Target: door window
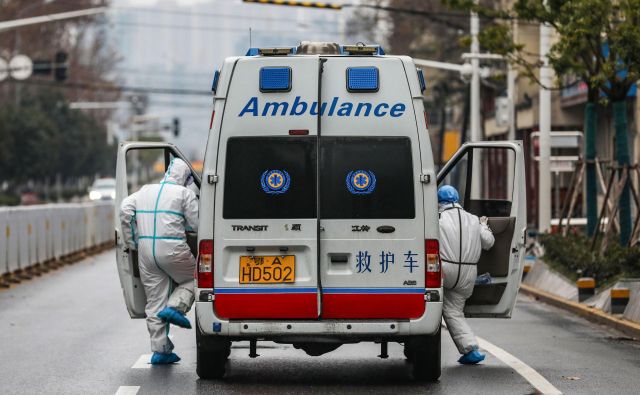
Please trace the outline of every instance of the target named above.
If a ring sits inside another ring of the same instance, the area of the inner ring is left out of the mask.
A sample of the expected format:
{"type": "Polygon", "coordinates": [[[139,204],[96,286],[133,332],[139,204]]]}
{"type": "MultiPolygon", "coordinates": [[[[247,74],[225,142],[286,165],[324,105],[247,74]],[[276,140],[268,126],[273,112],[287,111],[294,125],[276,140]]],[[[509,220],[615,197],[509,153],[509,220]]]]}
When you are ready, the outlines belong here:
{"type": "Polygon", "coordinates": [[[502,147],[474,147],[468,149],[438,181],[439,186],[447,184],[455,187],[458,191],[463,207],[470,212],[478,216],[499,217],[510,217],[514,182],[514,175],[515,153],[512,149],[506,149],[502,147]]]}
{"type": "Polygon", "coordinates": [[[126,168],[129,194],[136,192],[145,184],[151,184],[160,182],[164,175],[169,162],[173,157],[169,150],[162,148],[137,148],[126,151],[126,168]]]}
{"type": "Polygon", "coordinates": [[[237,137],[228,139],[227,145],[224,190],[223,217],[227,219],[266,219],[289,218],[316,218],[316,137],[237,137]]]}
{"type": "Polygon", "coordinates": [[[414,189],[411,143],[410,139],[405,137],[321,137],[321,217],[327,219],[410,219],[415,217],[414,189]]]}

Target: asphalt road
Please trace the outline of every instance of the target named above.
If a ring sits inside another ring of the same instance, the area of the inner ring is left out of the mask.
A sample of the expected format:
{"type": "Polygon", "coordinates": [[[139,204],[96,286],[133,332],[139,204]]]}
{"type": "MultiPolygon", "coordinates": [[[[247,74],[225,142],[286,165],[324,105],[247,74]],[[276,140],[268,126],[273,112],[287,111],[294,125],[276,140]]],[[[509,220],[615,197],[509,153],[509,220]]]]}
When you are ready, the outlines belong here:
{"type": "MultiPolygon", "coordinates": [[[[379,347],[372,344],[349,345],[320,357],[309,357],[303,351],[272,343],[259,344],[259,359],[248,358],[248,344],[234,344],[228,376],[222,381],[200,381],[195,374],[195,334],[190,330],[172,329],[174,343],[182,361],[174,366],[152,367],[146,363],[149,353],[149,343],[144,320],[129,320],[118,283],[113,250],[0,292],[0,394],[113,394],[117,393],[162,394],[203,393],[228,394],[249,394],[320,393],[324,394],[371,393],[533,394],[538,390],[521,373],[522,365],[490,354],[481,365],[469,367],[457,365],[458,355],[447,332],[443,332],[443,368],[440,382],[430,384],[412,382],[400,345],[389,345],[390,359],[378,359],[379,347]]],[[[623,338],[617,333],[522,296],[511,320],[472,319],[471,323],[477,334],[499,350],[506,351],[534,370],[561,392],[568,394],[637,394],[640,386],[640,343],[623,338]]]]}

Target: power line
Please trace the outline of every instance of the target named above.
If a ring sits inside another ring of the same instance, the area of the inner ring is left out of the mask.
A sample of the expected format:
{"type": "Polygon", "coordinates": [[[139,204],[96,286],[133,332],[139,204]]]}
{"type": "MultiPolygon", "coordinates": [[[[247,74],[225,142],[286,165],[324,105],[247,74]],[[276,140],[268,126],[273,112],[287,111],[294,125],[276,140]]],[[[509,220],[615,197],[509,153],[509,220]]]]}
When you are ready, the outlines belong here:
{"type": "MultiPolygon", "coordinates": [[[[248,32],[248,28],[227,28],[215,27],[199,26],[176,24],[163,24],[157,23],[135,22],[117,21],[112,23],[116,25],[139,27],[161,28],[170,29],[195,30],[196,31],[216,31],[237,32],[247,34],[248,32]]],[[[286,34],[302,33],[298,30],[283,30],[261,29],[253,29],[254,32],[286,34]]],[[[337,32],[330,32],[326,31],[310,30],[303,28],[304,33],[325,35],[330,36],[336,36],[340,34],[337,32]]]]}
{"type": "Polygon", "coordinates": [[[193,13],[189,11],[183,11],[164,8],[156,8],[128,7],[112,7],[110,8],[117,11],[119,10],[130,11],[142,13],[169,13],[173,15],[182,15],[194,17],[213,17],[248,20],[258,20],[269,21],[292,22],[292,18],[267,17],[251,16],[236,14],[226,14],[202,12],[193,13]]]}

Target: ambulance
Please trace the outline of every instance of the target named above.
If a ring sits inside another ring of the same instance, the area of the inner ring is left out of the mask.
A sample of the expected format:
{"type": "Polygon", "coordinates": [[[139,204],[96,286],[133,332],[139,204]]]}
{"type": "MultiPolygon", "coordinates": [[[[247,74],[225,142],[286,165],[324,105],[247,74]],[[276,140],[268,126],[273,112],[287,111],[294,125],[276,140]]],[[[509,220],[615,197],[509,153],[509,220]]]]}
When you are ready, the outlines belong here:
{"type": "MultiPolygon", "coordinates": [[[[257,357],[257,343],[267,341],[292,345],[312,356],[325,354],[344,344],[372,342],[380,345],[380,358],[388,357],[388,342],[401,343],[416,379],[434,381],[440,376],[443,287],[439,246],[437,187],[445,182],[458,188],[464,208],[479,216],[487,216],[496,239],[495,246],[482,254],[477,273],[489,273],[492,282],[476,286],[464,312],[469,317],[510,318],[515,303],[523,268],[526,215],[525,177],[523,149],[519,141],[466,142],[436,173],[423,98],[425,78],[409,56],[386,56],[380,46],[303,42],[298,47],[250,49],[246,56],[227,58],[213,79],[213,106],[202,174],[194,172],[199,190],[199,233],[187,235],[197,256],[195,318],[198,376],[203,379],[222,378],[230,363],[230,347],[234,342],[249,341],[249,356],[257,357]]],[[[118,268],[127,308],[132,318],[144,318],[145,298],[134,253],[125,252],[120,227],[116,222],[118,268]]],[[[165,166],[175,157],[185,156],[171,143],[126,142],[119,145],[116,207],[129,194],[127,162],[133,153],[153,149],[163,152],[165,166]]]]}

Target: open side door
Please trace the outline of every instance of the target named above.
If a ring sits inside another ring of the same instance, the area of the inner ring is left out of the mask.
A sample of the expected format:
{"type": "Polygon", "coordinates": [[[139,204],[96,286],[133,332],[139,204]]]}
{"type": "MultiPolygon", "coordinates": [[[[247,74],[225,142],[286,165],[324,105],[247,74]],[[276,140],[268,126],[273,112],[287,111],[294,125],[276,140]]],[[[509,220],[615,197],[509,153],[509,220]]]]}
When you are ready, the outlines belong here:
{"type": "Polygon", "coordinates": [[[492,142],[465,143],[437,175],[438,186],[448,184],[454,186],[459,192],[461,203],[465,210],[475,215],[488,217],[490,227],[494,233],[495,243],[491,250],[483,251],[478,266],[478,275],[490,273],[492,283],[475,286],[472,296],[466,301],[465,312],[466,317],[482,317],[509,318],[514,307],[522,275],[526,225],[526,188],[524,162],[524,156],[521,141],[498,141],[492,142]]]}
{"type": "MultiPolygon", "coordinates": [[[[139,189],[143,184],[158,182],[162,177],[172,158],[176,157],[184,160],[190,167],[197,187],[199,188],[201,181],[200,176],[191,166],[184,156],[173,144],[158,142],[122,142],[117,155],[115,212],[116,254],[118,272],[128,312],[132,318],[145,318],[146,296],[142,284],[139,271],[137,251],[127,250],[122,238],[122,230],[119,218],[119,211],[122,200],[139,189]]],[[[196,235],[187,232],[187,240],[193,251],[196,244],[196,235]]]]}

